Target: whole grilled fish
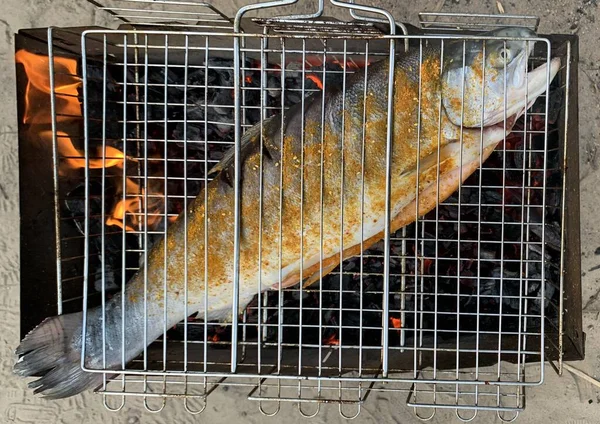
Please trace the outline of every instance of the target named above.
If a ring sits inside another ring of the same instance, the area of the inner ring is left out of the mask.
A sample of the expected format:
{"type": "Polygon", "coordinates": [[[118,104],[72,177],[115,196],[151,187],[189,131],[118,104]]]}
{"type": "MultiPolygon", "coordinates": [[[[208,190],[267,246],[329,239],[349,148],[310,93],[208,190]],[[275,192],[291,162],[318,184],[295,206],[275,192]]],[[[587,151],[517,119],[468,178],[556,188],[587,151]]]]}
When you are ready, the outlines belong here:
{"type": "MultiPolygon", "coordinates": [[[[386,150],[389,60],[382,60],[346,78],[345,91],[332,86],[305,99],[304,110],[301,104],[248,130],[241,140],[239,267],[239,305],[242,310],[259,291],[290,286],[300,283],[309,284],[334,269],[342,259],[356,255],[384,237],[386,206],[386,150]]],[[[528,54],[533,50],[533,42],[487,40],[484,49],[482,41],[448,42],[443,47],[416,48],[395,58],[390,193],[391,232],[409,224],[447,198],[480,165],[511,130],[516,119],[543,93],[561,65],[558,59],[527,73],[528,54]]],[[[234,221],[233,154],[229,154],[213,170],[219,173],[168,230],[168,235],[151,249],[141,269],[126,286],[124,296],[116,295],[106,303],[104,319],[100,307],[87,312],[84,366],[94,369],[121,369],[161,334],[193,313],[208,320],[228,320],[232,315],[234,288],[234,221]]],[[[64,398],[101,384],[103,374],[86,372],[81,368],[82,340],[82,313],[49,317],[25,337],[16,352],[21,356],[14,370],[24,376],[43,374],[29,386],[50,398],[64,398]]],[[[488,35],[503,37],[536,37],[527,29],[504,28],[488,35]]]]}

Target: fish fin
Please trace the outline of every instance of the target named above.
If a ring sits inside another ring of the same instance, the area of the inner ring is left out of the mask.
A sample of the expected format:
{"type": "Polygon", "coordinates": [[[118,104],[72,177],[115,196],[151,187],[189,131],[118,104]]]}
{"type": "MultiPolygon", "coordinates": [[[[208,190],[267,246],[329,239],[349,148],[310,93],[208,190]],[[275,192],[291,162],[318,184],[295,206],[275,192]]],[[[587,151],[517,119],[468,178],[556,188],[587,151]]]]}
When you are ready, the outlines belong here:
{"type": "MultiPolygon", "coordinates": [[[[240,143],[241,158],[243,158],[254,149],[260,137],[261,125],[259,123],[247,130],[242,136],[240,143]]],[[[208,175],[223,171],[233,166],[234,162],[235,152],[234,145],[224,153],[223,158],[209,170],[208,175]]],[[[262,128],[268,128],[269,123],[274,121],[273,116],[263,121],[262,128]]],[[[263,151],[270,160],[271,156],[266,147],[263,144],[263,151]]]]}
{"type": "Polygon", "coordinates": [[[234,182],[233,184],[234,178],[234,174],[233,176],[234,171],[232,167],[228,167],[220,171],[217,177],[218,177],[228,185],[233,188],[234,186],[234,182]]]}
{"type": "Polygon", "coordinates": [[[321,270],[319,270],[303,281],[303,288],[307,288],[313,284],[321,278],[321,276],[324,277],[332,271],[338,266],[339,262],[339,260],[328,267],[324,268],[321,273],[321,270]]]}
{"type": "Polygon", "coordinates": [[[21,376],[41,376],[40,378],[29,383],[29,388],[35,389],[34,394],[41,394],[48,399],[57,399],[69,397],[95,387],[102,383],[102,374],[83,371],[81,367],[81,339],[80,334],[82,322],[82,313],[75,313],[48,318],[26,335],[14,353],[20,357],[14,366],[14,372],[21,376]]]}

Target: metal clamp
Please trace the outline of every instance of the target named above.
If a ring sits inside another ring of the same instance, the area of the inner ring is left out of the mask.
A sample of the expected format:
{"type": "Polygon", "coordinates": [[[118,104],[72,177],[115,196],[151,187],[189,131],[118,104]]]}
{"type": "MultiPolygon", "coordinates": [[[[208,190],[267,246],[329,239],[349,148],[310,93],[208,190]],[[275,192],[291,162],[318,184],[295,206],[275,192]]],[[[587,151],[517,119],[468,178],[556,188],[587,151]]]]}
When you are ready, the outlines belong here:
{"type": "MultiPolygon", "coordinates": [[[[354,0],[330,0],[331,5],[349,10],[350,14],[354,19],[361,21],[375,23],[384,23],[390,25],[390,35],[396,35],[396,28],[399,27],[403,35],[408,35],[408,31],[405,25],[397,22],[391,13],[385,9],[373,6],[368,6],[355,3],[354,0]],[[383,18],[378,18],[366,15],[360,14],[360,12],[370,13],[383,16],[383,18]]],[[[241,26],[241,20],[244,14],[250,11],[290,5],[298,3],[299,0],[276,0],[271,2],[250,4],[239,9],[234,20],[234,32],[240,32],[241,26]]],[[[270,21],[277,22],[312,19],[318,18],[322,16],[324,11],[324,0],[319,0],[316,11],[309,14],[305,14],[287,15],[271,18],[270,21]]],[[[408,40],[406,40],[406,48],[408,48],[408,40]]]]}

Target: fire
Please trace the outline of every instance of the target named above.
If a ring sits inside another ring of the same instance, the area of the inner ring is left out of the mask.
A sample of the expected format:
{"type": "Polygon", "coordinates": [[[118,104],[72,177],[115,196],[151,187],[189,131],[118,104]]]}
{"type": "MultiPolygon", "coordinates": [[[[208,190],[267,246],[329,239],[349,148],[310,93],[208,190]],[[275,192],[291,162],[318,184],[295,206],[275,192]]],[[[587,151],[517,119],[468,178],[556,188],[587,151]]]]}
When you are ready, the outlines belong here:
{"type": "MultiPolygon", "coordinates": [[[[106,224],[109,226],[116,225],[123,228],[125,219],[125,214],[132,211],[137,210],[137,199],[129,199],[127,200],[123,200],[117,203],[112,211],[111,216],[107,219],[106,224]]],[[[134,227],[128,225],[124,225],[126,230],[131,232],[136,231],[134,227]]]]}
{"type": "MultiPolygon", "coordinates": [[[[73,169],[85,168],[86,164],[84,154],[74,146],[72,141],[68,134],[59,130],[57,133],[57,147],[59,155],[65,159],[61,165],[61,173],[63,176],[65,172],[64,168],[73,169]]],[[[111,146],[106,146],[103,155],[100,147],[96,156],[89,159],[89,169],[95,169],[115,167],[122,168],[125,157],[122,151],[111,146]]],[[[41,139],[51,142],[52,138],[52,131],[48,130],[44,130],[39,133],[41,139]]]]}
{"type": "MultiPolygon", "coordinates": [[[[38,55],[20,49],[15,55],[15,62],[23,65],[28,78],[28,82],[25,91],[25,110],[23,122],[27,124],[51,124],[51,119],[49,103],[51,90],[50,85],[50,64],[48,56],[38,55]]],[[[57,113],[56,119],[59,122],[81,116],[81,110],[78,98],[78,89],[81,85],[81,79],[77,76],[77,61],[70,58],[54,57],[55,93],[57,113]]]]}
{"type": "Polygon", "coordinates": [[[394,328],[402,328],[402,323],[400,318],[394,317],[390,317],[390,322],[394,328]]]}
{"type": "MultiPolygon", "coordinates": [[[[129,178],[126,178],[126,198],[118,201],[111,212],[111,216],[106,220],[106,225],[111,226],[115,225],[130,232],[136,231],[136,227],[143,228],[145,217],[143,210],[146,193],[146,190],[129,178]],[[128,215],[132,225],[127,224],[127,219],[128,215]]],[[[163,199],[155,197],[148,197],[147,201],[148,211],[146,226],[153,229],[162,219],[162,215],[150,211],[159,211],[163,203],[163,199]]]]}
{"type": "Polygon", "coordinates": [[[331,334],[330,336],[325,339],[324,339],[323,343],[326,345],[338,346],[339,344],[339,340],[335,334],[331,334]]]}
{"type": "MultiPolygon", "coordinates": [[[[31,131],[35,131],[47,145],[51,145],[53,138],[52,130],[47,129],[52,122],[50,95],[54,95],[56,123],[73,124],[78,128],[82,118],[81,105],[79,99],[79,90],[83,82],[77,74],[77,59],[55,56],[51,64],[49,57],[20,50],[15,54],[15,61],[23,66],[28,80],[25,90],[25,107],[23,123],[31,125],[31,131]],[[50,69],[54,70],[54,93],[50,83],[50,69]]],[[[144,188],[123,174],[124,163],[135,159],[127,157],[123,151],[111,146],[99,147],[89,153],[89,159],[86,164],[85,153],[74,144],[75,137],[64,131],[56,130],[56,145],[60,161],[59,174],[66,175],[69,171],[85,168],[91,169],[114,168],[110,175],[125,178],[125,196],[118,200],[106,222],[108,226],[117,226],[129,231],[140,230],[144,224],[153,229],[163,219],[163,214],[157,212],[163,210],[164,200],[160,189],[144,188]],[[147,204],[147,215],[143,209],[147,204]]],[[[117,185],[117,196],[123,195],[121,186],[117,185]]],[[[168,221],[173,222],[178,217],[169,217],[168,221]]]]}

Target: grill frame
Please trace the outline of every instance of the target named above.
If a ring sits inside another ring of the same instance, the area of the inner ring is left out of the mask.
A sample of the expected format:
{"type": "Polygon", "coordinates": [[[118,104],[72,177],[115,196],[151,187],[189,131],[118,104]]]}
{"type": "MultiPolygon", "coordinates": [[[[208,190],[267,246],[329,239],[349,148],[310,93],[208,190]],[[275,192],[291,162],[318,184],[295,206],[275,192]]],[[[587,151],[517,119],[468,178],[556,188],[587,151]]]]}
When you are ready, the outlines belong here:
{"type": "MultiPolygon", "coordinates": [[[[269,390],[274,388],[280,390],[283,386],[279,382],[285,378],[281,376],[275,378],[278,383],[269,385],[269,384],[249,382],[243,383],[245,382],[236,383],[238,382],[229,382],[226,384],[240,384],[247,385],[253,388],[249,394],[249,399],[256,400],[261,402],[274,401],[289,401],[296,402],[300,401],[297,398],[289,397],[264,395],[260,394],[256,395],[257,389],[260,393],[261,390],[265,389],[269,390]]],[[[436,407],[462,408],[469,409],[489,409],[483,405],[470,405],[466,404],[462,406],[455,404],[450,404],[428,403],[428,402],[412,400],[408,402],[410,406],[421,407],[435,406],[436,407]]],[[[422,380],[418,379],[414,379],[411,381],[406,379],[402,379],[395,381],[392,379],[385,379],[389,386],[395,382],[398,383],[411,383],[412,387],[408,388],[404,387],[400,387],[396,390],[403,391],[408,391],[409,397],[412,396],[413,400],[418,390],[415,388],[420,384],[425,384],[422,380]]],[[[340,402],[340,406],[349,403],[355,403],[358,405],[358,409],[360,412],[360,404],[366,400],[366,394],[364,397],[360,395],[361,390],[365,390],[368,395],[370,389],[371,390],[377,390],[379,389],[373,385],[381,381],[379,377],[370,378],[362,379],[361,378],[361,382],[365,384],[371,384],[368,390],[361,388],[358,389],[359,393],[358,397],[359,401],[358,403],[349,401],[345,401],[340,402]]],[[[507,412],[521,409],[524,401],[523,393],[519,386],[524,385],[528,385],[526,384],[521,384],[521,382],[514,382],[520,384],[502,384],[499,386],[513,386],[517,388],[516,395],[515,395],[519,400],[517,407],[498,408],[489,408],[499,411],[505,411],[507,412]]],[[[225,373],[212,382],[205,381],[200,380],[195,383],[204,386],[205,394],[210,393],[211,390],[215,388],[219,385],[227,383],[224,381],[220,381],[220,377],[234,377],[230,374],[225,373]]],[[[563,331],[559,331],[557,344],[558,358],[558,366],[560,367],[561,362],[563,358],[563,342],[559,339],[563,337],[563,331]]],[[[569,126],[565,124],[567,120],[565,117],[564,133],[566,137],[569,132],[570,140],[577,139],[571,132],[576,131],[576,125],[569,126]],[[575,128],[573,131],[573,126],[575,128]]],[[[129,395],[138,396],[143,396],[148,398],[155,397],[156,393],[155,395],[138,391],[132,390],[125,394],[129,395]]],[[[123,394],[117,390],[107,390],[104,392],[106,395],[111,394],[119,396],[123,396],[123,394]]],[[[52,32],[49,32],[48,42],[50,47],[50,52],[52,52],[53,45],[53,37],[52,32]]],[[[318,402],[335,401],[339,402],[341,400],[333,398],[329,399],[311,399],[318,402]]],[[[566,161],[573,161],[573,156],[565,154],[564,159],[566,161]]],[[[335,387],[332,389],[341,392],[347,389],[343,389],[340,382],[339,387],[335,387]]],[[[565,191],[568,193],[568,182],[566,178],[563,186],[565,191]]],[[[266,377],[264,376],[252,375],[246,377],[254,380],[260,377],[266,377]]],[[[574,116],[567,103],[567,107],[563,113],[568,110],[570,117],[574,116]]],[[[182,376],[185,380],[192,379],[197,376],[182,376]]],[[[576,320],[577,322],[577,314],[572,314],[575,315],[573,327],[577,327],[576,320]]],[[[563,217],[568,221],[572,215],[566,213],[566,217],[564,214],[563,217]]],[[[579,275],[572,269],[570,273],[567,270],[567,274],[574,275],[579,275]]],[[[194,32],[189,35],[198,36],[202,36],[196,32],[194,32]]],[[[175,397],[179,397],[183,396],[175,393],[170,394],[175,397]]],[[[541,381],[536,381],[528,383],[531,384],[537,384],[541,381]]],[[[458,384],[454,384],[455,388],[458,394],[458,384]]],[[[565,289],[561,280],[561,291],[565,289]]],[[[565,205],[567,202],[567,197],[563,198],[565,205]]],[[[297,388],[299,386],[293,385],[289,387],[297,388]]],[[[569,88],[570,92],[573,88],[572,84],[569,88]]],[[[55,180],[58,180],[58,175],[55,175],[55,180]]],[[[567,144],[565,142],[565,152],[567,148],[567,144]]],[[[424,380],[434,382],[438,380],[424,380]]],[[[214,34],[210,32],[210,36],[214,36],[214,34]]],[[[201,399],[206,395],[200,395],[201,399]]],[[[186,399],[186,408],[188,408],[187,401],[186,399]]],[[[470,383],[461,383],[462,384],[467,385],[470,383]]],[[[573,103],[577,104],[576,103],[576,97],[573,103]]],[[[575,94],[576,92],[576,82],[575,84],[575,94]]],[[[567,170],[574,169],[568,167],[567,170]]],[[[570,252],[574,253],[574,250],[570,250],[570,252]]],[[[147,377],[143,377],[144,382],[147,377]]],[[[341,406],[340,407],[340,413],[342,413],[341,406]]],[[[577,203],[575,207],[579,206],[577,201],[577,203]]],[[[566,228],[574,228],[572,227],[568,227],[568,224],[566,228]]],[[[196,397],[194,396],[190,394],[190,397],[196,397]]],[[[192,382],[189,384],[194,385],[194,383],[192,382]]],[[[93,33],[94,29],[93,31],[86,33],[93,33]]],[[[56,145],[56,141],[55,139],[54,145],[56,145]]],[[[578,241],[578,233],[576,237],[578,241]]],[[[570,301],[569,297],[566,301],[570,301]]],[[[577,330],[575,330],[575,334],[577,334],[577,330]]],[[[580,354],[583,351],[579,350],[580,354]]],[[[435,391],[430,392],[435,394],[435,391]]],[[[386,390],[387,389],[379,388],[380,389],[386,390]]],[[[148,407],[147,403],[144,404],[148,407]]],[[[415,37],[419,37],[416,34],[415,37]]],[[[573,73],[571,70],[571,76],[573,73]]],[[[573,191],[571,195],[574,195],[573,191]]],[[[568,239],[566,243],[569,243],[568,239]]],[[[577,297],[575,296],[575,302],[577,297]]],[[[189,411],[192,411],[191,407],[189,411]]],[[[576,177],[574,180],[577,181],[576,177]]],[[[569,233],[572,235],[574,233],[569,233]]],[[[578,248],[578,243],[576,245],[578,248]]],[[[563,310],[561,307],[561,312],[563,310]]],[[[349,390],[354,390],[353,388],[349,390]]],[[[573,50],[570,52],[573,53],[573,50]]],[[[582,347],[582,344],[579,345],[582,347]]],[[[100,30],[101,32],[104,30],[100,30]]],[[[578,257],[578,255],[574,257],[578,257]]],[[[566,80],[570,81],[569,79],[566,80]]],[[[262,404],[261,409],[262,411],[262,404]]],[[[576,113],[576,107],[575,110],[576,113]]]]}
{"type": "MultiPolygon", "coordinates": [[[[238,350],[237,348],[232,350],[231,362],[232,372],[235,366],[236,372],[233,374],[225,369],[221,371],[213,372],[208,373],[213,377],[218,377],[222,378],[226,377],[230,379],[249,378],[251,379],[256,378],[265,378],[266,376],[263,374],[255,374],[251,372],[244,373],[240,371],[241,366],[239,366],[236,362],[237,355],[233,353],[238,350]]],[[[387,373],[385,369],[390,365],[386,364],[383,371],[382,375],[386,382],[407,383],[417,384],[434,383],[439,380],[441,373],[436,377],[431,378],[427,379],[423,379],[414,377],[410,378],[399,378],[396,380],[393,378],[386,375],[387,373]]],[[[502,386],[510,386],[517,385],[517,387],[522,386],[531,385],[535,385],[540,384],[544,377],[540,374],[538,377],[534,377],[532,381],[520,381],[519,373],[525,370],[520,370],[520,366],[518,366],[519,371],[517,371],[517,381],[504,381],[497,385],[502,386]]],[[[279,401],[287,400],[288,401],[297,401],[298,399],[290,397],[278,396],[273,396],[257,395],[255,391],[251,391],[249,398],[253,400],[258,400],[263,402],[268,401],[275,401],[276,398],[279,401]]],[[[162,373],[154,371],[144,371],[137,374],[141,377],[143,377],[144,385],[145,387],[146,383],[146,378],[152,375],[156,376],[163,375],[162,373]]],[[[186,40],[190,39],[187,37],[200,37],[201,40],[204,37],[211,37],[216,34],[205,34],[199,33],[193,32],[195,33],[190,33],[178,34],[184,36],[186,40]]],[[[478,379],[476,380],[467,380],[460,383],[466,385],[473,384],[493,384],[488,381],[484,380],[484,381],[478,379]]],[[[141,38],[142,38],[146,35],[153,35],[162,36],[166,33],[162,31],[158,33],[148,32],[136,32],[135,34],[141,38]]],[[[276,384],[278,392],[282,389],[279,380],[286,378],[286,379],[292,377],[288,374],[282,374],[277,376],[277,384],[276,384]]],[[[367,378],[362,377],[360,380],[366,383],[371,383],[379,381],[381,377],[377,377],[367,378]]],[[[538,352],[543,358],[543,339],[540,339],[540,344],[539,348],[533,348],[533,353],[538,352]]],[[[100,34],[104,35],[104,32],[97,32],[93,31],[86,31],[82,36],[84,38],[89,35],[93,37],[94,34],[100,34]]],[[[414,401],[410,403],[411,406],[415,406],[424,407],[429,406],[427,403],[414,401]]],[[[242,39],[248,41],[247,37],[250,38],[255,38],[255,35],[243,36],[245,37],[234,38],[234,52],[236,48],[235,40],[242,39]]],[[[516,407],[509,407],[497,406],[495,409],[501,411],[507,410],[512,410],[516,407]]],[[[265,387],[269,387],[269,383],[266,382],[257,386],[256,390],[260,391],[265,387]]],[[[242,99],[242,91],[240,87],[236,88],[238,90],[235,96],[236,99],[242,99]]],[[[433,404],[437,407],[454,407],[457,405],[442,405],[438,403],[433,404]]],[[[303,397],[302,399],[306,401],[317,401],[320,396],[316,396],[318,397],[313,399],[303,397]]],[[[522,407],[522,401],[518,399],[516,408],[519,409],[522,407]]],[[[126,35],[126,34],[131,35],[132,33],[127,32],[119,33],[111,32],[111,34],[126,35]]],[[[235,335],[233,335],[232,347],[239,345],[235,341],[235,335]]],[[[498,378],[505,376],[510,373],[500,372],[498,378]]],[[[321,381],[321,377],[313,377],[317,384],[321,381]]],[[[147,42],[143,43],[139,40],[137,46],[133,48],[138,48],[147,42]]],[[[383,361],[385,363],[389,361],[389,358],[386,359],[386,354],[384,353],[383,361]]],[[[240,118],[236,118],[236,122],[240,124],[239,127],[241,133],[241,127],[240,118]]],[[[513,396],[520,398],[519,391],[522,389],[517,389],[517,393],[513,396]]],[[[106,393],[116,394],[119,392],[111,391],[107,389],[106,393]]],[[[236,327],[236,320],[234,317],[234,323],[231,325],[234,330],[236,327]]],[[[487,406],[471,405],[480,408],[485,409],[487,406]]],[[[419,40],[423,40],[423,36],[416,36],[419,40]]],[[[260,360],[256,363],[261,370],[260,360]]],[[[227,361],[223,364],[226,369],[228,365],[227,361]]],[[[329,377],[329,379],[337,380],[337,377],[329,377]]],[[[384,324],[383,333],[387,332],[384,324]]],[[[129,374],[136,372],[129,369],[129,374]]],[[[310,378],[309,376],[303,375],[302,378],[310,378]]],[[[347,379],[343,377],[339,381],[344,381],[347,379]]],[[[176,36],[175,32],[168,35],[176,36]]],[[[497,401],[499,405],[501,402],[498,397],[497,401]]],[[[333,401],[336,399],[327,399],[327,401],[333,401]]],[[[434,39],[438,37],[435,36],[430,36],[434,39]]],[[[277,54],[277,49],[276,47],[274,53],[277,54]]],[[[415,386],[413,386],[413,391],[416,391],[415,386]]],[[[348,34],[344,34],[344,37],[348,37],[348,34]]],[[[517,359],[520,355],[520,353],[517,353],[517,359]]],[[[267,381],[271,378],[271,376],[267,377],[267,381]]],[[[241,116],[241,107],[240,109],[239,116],[241,116]]],[[[495,408],[488,406],[488,408],[494,409],[495,408]]],[[[260,36],[261,41],[264,36],[260,36]]],[[[319,349],[319,356],[321,356],[321,353],[319,349]]],[[[178,374],[176,372],[168,374],[178,374]]],[[[505,394],[505,396],[510,396],[512,395],[505,394]]],[[[279,35],[273,37],[279,38],[279,35]]],[[[242,45],[245,43],[241,42],[239,43],[242,45]]],[[[100,370],[98,370],[91,370],[96,372],[100,370]]],[[[383,297],[386,298],[385,292],[383,297]]],[[[541,295],[543,298],[543,290],[541,295]]],[[[234,306],[234,310],[238,308],[234,306]]],[[[386,285],[384,281],[384,288],[386,285]]],[[[448,38],[445,35],[444,38],[448,38]]],[[[188,42],[186,41],[186,47],[188,42]]],[[[171,49],[172,47],[171,43],[170,45],[171,49]]],[[[85,80],[85,74],[84,76],[84,82],[85,80]]],[[[279,358],[277,362],[279,364],[279,358]]],[[[518,358],[517,361],[521,361],[518,358]]],[[[321,371],[319,368],[319,374],[321,371]]],[[[220,384],[226,384],[225,382],[220,384]]],[[[351,402],[346,400],[345,402],[351,402]]],[[[248,358],[245,359],[248,361],[248,358]]],[[[279,369],[279,366],[276,367],[279,369]]],[[[459,39],[462,37],[461,35],[459,39]]],[[[549,48],[549,44],[547,47],[549,48]]],[[[185,50],[186,52],[189,50],[185,50]]],[[[125,383],[121,383],[122,385],[125,383]]],[[[140,394],[143,392],[139,392],[140,394]]],[[[235,58],[234,61],[235,64],[235,58]]]]}

